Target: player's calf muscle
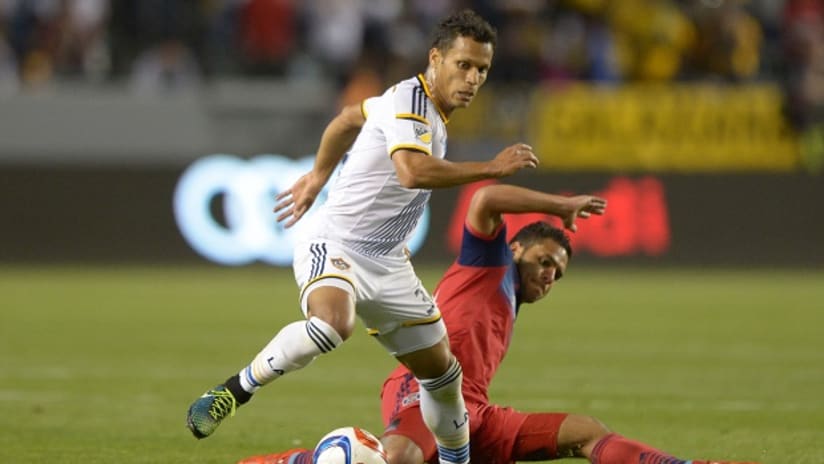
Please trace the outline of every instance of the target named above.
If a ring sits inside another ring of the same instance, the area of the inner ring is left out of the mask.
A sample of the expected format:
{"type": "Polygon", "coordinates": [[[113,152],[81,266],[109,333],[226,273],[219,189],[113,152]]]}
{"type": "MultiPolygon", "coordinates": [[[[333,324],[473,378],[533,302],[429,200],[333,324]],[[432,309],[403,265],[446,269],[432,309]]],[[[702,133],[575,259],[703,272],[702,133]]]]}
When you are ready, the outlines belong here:
{"type": "Polygon", "coordinates": [[[450,351],[447,339],[443,338],[439,343],[428,348],[404,355],[398,356],[397,359],[411,370],[417,378],[435,378],[441,376],[450,366],[453,356],[450,351]]]}

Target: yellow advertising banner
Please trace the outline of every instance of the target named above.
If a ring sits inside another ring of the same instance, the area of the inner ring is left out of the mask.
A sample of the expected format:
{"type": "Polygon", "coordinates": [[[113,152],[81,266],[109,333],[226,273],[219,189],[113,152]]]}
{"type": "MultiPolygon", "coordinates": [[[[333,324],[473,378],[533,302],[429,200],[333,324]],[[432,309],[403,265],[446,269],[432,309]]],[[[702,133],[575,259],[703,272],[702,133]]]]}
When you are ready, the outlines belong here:
{"type": "Polygon", "coordinates": [[[573,84],[559,88],[487,88],[480,93],[469,109],[453,118],[449,126],[450,137],[466,142],[506,145],[518,141],[531,143],[542,160],[541,167],[562,171],[674,172],[785,172],[801,170],[799,138],[785,118],[782,109],[785,97],[777,86],[768,84],[727,85],[691,84],[638,85],[602,87],[584,84],[573,84]]]}
{"type": "Polygon", "coordinates": [[[705,84],[670,84],[658,86],[640,85],[614,87],[597,87],[589,85],[572,85],[559,90],[539,90],[534,93],[527,108],[526,137],[542,160],[542,167],[570,171],[588,170],[698,172],[725,171],[795,171],[799,169],[797,137],[782,114],[783,96],[780,89],[772,85],[721,86],[705,84]]]}

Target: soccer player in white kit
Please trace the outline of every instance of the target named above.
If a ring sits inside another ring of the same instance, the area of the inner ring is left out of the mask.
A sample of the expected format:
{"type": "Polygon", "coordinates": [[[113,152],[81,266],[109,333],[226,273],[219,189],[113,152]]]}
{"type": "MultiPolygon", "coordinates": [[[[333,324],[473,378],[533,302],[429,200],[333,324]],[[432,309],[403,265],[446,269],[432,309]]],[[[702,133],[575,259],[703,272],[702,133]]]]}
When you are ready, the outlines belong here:
{"type": "Polygon", "coordinates": [[[514,144],[486,162],[450,162],[445,160],[447,140],[446,125],[453,110],[468,106],[485,80],[491,64],[496,37],[493,27],[473,12],[467,9],[443,20],[435,30],[426,73],[399,82],[382,95],[343,109],[324,131],[313,169],[278,197],[279,220],[290,227],[308,210],[338,164],[342,166],[330,189],[328,199],[316,214],[311,232],[295,247],[294,272],[300,291],[300,305],[306,319],[286,325],[245,368],[196,400],[190,408],[186,424],[197,438],[209,436],[223,420],[251,398],[260,387],[285,374],[308,365],[316,356],[333,350],[352,334],[356,314],[386,350],[408,367],[420,382],[420,408],[426,425],[434,434],[441,463],[460,464],[469,461],[469,421],[461,391],[462,368],[450,351],[439,309],[414,272],[405,246],[425,208],[432,189],[464,184],[478,180],[508,176],[523,168],[536,168],[538,161],[528,144],[514,144]]]}

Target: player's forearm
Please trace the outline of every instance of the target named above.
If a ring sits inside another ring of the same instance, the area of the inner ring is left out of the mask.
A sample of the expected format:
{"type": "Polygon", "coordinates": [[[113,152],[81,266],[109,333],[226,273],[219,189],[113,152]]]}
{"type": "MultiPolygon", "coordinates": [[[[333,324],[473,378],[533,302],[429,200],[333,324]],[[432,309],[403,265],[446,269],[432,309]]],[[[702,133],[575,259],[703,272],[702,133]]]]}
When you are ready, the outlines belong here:
{"type": "Polygon", "coordinates": [[[491,185],[483,188],[477,193],[489,212],[495,214],[512,214],[536,212],[559,216],[568,215],[568,199],[563,196],[547,193],[511,185],[491,185]]]}
{"type": "Polygon", "coordinates": [[[462,185],[481,180],[502,177],[500,172],[491,162],[451,162],[416,153],[413,162],[398,165],[396,162],[400,182],[405,187],[426,189],[445,188],[462,185]]]}

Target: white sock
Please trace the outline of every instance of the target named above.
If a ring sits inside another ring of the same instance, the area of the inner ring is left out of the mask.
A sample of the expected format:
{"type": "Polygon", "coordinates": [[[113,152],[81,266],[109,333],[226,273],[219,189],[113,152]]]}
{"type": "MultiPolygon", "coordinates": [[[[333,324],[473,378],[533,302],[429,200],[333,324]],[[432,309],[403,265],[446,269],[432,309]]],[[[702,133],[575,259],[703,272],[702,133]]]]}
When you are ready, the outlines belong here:
{"type": "Polygon", "coordinates": [[[240,383],[243,389],[250,393],[254,393],[262,386],[289,372],[303,368],[319,355],[331,351],[341,344],[342,340],[333,327],[317,317],[312,317],[307,321],[299,321],[286,325],[281,330],[255,358],[250,365],[240,371],[239,376],[240,383]]]}
{"type": "Polygon", "coordinates": [[[427,426],[435,436],[439,454],[439,460],[441,464],[464,464],[468,462],[470,456],[469,439],[469,418],[461,392],[462,374],[461,365],[454,359],[444,374],[437,378],[431,379],[418,379],[421,386],[420,393],[420,404],[422,416],[427,426]]]}

